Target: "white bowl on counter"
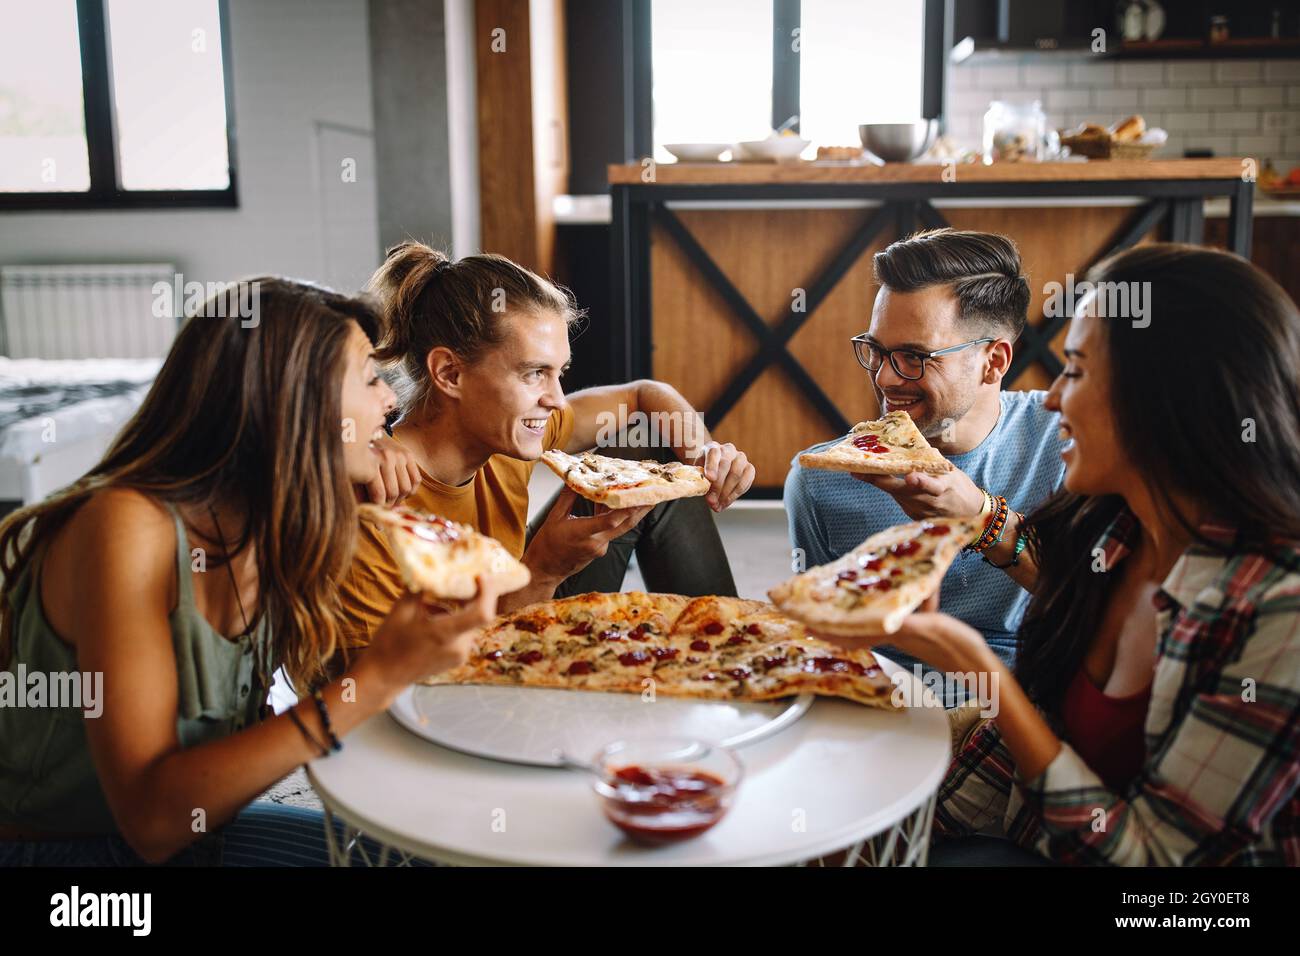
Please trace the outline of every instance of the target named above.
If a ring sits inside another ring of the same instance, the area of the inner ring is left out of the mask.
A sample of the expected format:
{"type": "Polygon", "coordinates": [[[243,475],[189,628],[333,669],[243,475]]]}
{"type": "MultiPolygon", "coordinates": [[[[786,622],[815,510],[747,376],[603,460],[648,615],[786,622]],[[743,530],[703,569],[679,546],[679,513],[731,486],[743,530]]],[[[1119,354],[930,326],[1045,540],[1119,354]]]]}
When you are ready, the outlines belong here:
{"type": "Polygon", "coordinates": [[[724,152],[732,148],[731,144],[723,143],[679,143],[677,144],[665,144],[664,148],[680,162],[718,162],[724,152]]]}
{"type": "Polygon", "coordinates": [[[739,161],[762,162],[787,161],[798,159],[801,153],[810,145],[812,141],[795,136],[775,136],[762,140],[737,143],[733,148],[733,157],[739,161]]]}

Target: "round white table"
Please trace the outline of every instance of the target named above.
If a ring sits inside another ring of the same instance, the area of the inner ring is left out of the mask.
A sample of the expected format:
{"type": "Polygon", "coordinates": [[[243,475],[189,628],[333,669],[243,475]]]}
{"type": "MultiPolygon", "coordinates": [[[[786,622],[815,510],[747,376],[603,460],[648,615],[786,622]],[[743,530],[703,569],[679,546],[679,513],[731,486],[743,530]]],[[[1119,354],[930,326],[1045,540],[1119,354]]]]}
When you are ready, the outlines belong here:
{"type": "MultiPolygon", "coordinates": [[[[746,770],[733,807],[724,819],[700,837],[668,846],[644,847],[630,841],[605,818],[588,776],[570,770],[509,764],[452,751],[409,733],[387,714],[379,714],[346,736],[343,751],[308,764],[308,775],[325,808],[326,830],[333,865],[405,865],[414,857],[456,865],[643,866],[789,865],[808,862],[845,849],[844,865],[925,865],[935,796],[950,759],[949,723],[941,706],[912,674],[899,674],[925,704],[890,713],[835,699],[819,698],[802,719],[773,736],[736,751],[746,770]],[[382,846],[373,859],[357,838],[362,833],[382,846]],[[335,840],[334,817],[342,823],[343,841],[335,840]]],[[[882,658],[882,664],[892,676],[900,668],[882,658]]]]}

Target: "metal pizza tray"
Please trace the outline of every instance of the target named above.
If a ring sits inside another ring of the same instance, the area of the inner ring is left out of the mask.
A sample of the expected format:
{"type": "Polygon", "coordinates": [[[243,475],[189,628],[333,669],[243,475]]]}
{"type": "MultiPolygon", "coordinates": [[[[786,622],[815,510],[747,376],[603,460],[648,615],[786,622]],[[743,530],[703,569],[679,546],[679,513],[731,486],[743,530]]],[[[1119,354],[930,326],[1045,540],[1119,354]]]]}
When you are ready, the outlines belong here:
{"type": "Polygon", "coordinates": [[[658,695],[650,702],[638,694],[488,685],[411,685],[397,699],[388,712],[405,729],[429,741],[457,751],[494,760],[536,766],[560,766],[557,751],[586,760],[606,745],[620,739],[668,736],[691,737],[735,749],[768,737],[797,722],[815,701],[812,693],[770,702],[740,702],[676,698],[658,695]]]}

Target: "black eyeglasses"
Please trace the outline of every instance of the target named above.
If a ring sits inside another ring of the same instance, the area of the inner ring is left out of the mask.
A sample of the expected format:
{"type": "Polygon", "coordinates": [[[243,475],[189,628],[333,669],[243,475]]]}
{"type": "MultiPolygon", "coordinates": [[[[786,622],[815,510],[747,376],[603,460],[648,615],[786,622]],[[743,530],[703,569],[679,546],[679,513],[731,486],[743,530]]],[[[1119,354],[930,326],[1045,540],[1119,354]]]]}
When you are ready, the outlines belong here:
{"type": "Polygon", "coordinates": [[[864,332],[851,338],[857,360],[862,367],[874,375],[880,370],[886,355],[894,371],[903,379],[916,381],[923,377],[927,360],[940,356],[961,351],[975,345],[994,342],[997,338],[985,337],[929,352],[920,352],[913,349],[888,349],[870,341],[864,332]]]}

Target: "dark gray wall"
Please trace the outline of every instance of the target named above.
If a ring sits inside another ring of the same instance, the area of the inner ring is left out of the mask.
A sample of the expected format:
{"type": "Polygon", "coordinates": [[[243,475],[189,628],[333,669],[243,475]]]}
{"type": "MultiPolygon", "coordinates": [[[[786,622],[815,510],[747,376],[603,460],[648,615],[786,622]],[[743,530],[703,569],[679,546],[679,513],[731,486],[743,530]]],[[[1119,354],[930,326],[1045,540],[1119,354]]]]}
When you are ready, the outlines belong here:
{"type": "Polygon", "coordinates": [[[447,92],[447,66],[443,0],[369,0],[371,78],[377,169],[379,233],[384,249],[406,238],[416,238],[449,249],[452,241],[447,92]]]}

